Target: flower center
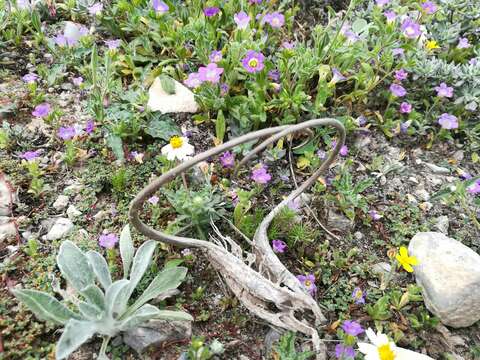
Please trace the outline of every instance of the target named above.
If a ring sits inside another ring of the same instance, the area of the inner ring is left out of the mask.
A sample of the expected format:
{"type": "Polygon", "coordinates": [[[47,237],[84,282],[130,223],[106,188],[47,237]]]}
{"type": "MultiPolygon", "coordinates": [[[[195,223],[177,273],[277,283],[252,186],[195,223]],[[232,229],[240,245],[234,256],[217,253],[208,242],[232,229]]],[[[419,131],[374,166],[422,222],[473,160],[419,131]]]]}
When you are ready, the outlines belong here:
{"type": "Polygon", "coordinates": [[[254,58],[253,58],[248,61],[248,65],[253,68],[256,68],[258,64],[258,60],[254,58]]]}
{"type": "Polygon", "coordinates": [[[389,344],[386,344],[378,347],[378,352],[380,360],[393,360],[395,359],[395,355],[391,349],[389,344]]]}
{"type": "Polygon", "coordinates": [[[182,138],[178,136],[175,136],[170,139],[170,145],[171,145],[173,149],[177,149],[183,146],[183,142],[182,138]]]}
{"type": "Polygon", "coordinates": [[[362,298],[363,293],[362,292],[361,290],[357,290],[355,294],[355,298],[358,299],[362,298]]]}
{"type": "Polygon", "coordinates": [[[406,33],[409,35],[414,35],[415,33],[415,29],[411,28],[413,27],[409,27],[406,29],[406,33]]]}
{"type": "Polygon", "coordinates": [[[310,280],[305,280],[304,284],[305,284],[306,287],[310,287],[312,284],[310,280]]]}

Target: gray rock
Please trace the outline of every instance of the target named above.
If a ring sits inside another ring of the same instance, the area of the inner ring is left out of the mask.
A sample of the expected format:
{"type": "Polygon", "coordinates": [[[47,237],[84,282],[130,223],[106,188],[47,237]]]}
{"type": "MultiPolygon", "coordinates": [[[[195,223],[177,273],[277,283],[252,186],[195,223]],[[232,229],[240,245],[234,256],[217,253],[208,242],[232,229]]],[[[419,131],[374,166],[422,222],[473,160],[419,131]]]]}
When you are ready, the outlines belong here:
{"type": "Polygon", "coordinates": [[[448,216],[441,216],[436,219],[436,222],[434,226],[434,229],[446,235],[448,235],[449,224],[449,220],[448,216]]]}
{"type": "Polygon", "coordinates": [[[364,237],[364,235],[360,232],[358,231],[354,233],[354,238],[359,241],[363,239],[364,237]]]}
{"type": "Polygon", "coordinates": [[[154,319],[141,326],[133,328],[125,332],[123,336],[123,339],[125,343],[139,353],[141,353],[149,347],[152,346],[157,346],[164,342],[185,340],[190,338],[192,334],[191,321],[173,321],[154,319]]]}
{"type": "Polygon", "coordinates": [[[480,255],[461,243],[438,232],[425,232],[416,234],[410,242],[409,247],[410,254],[417,257],[419,261],[419,265],[415,267],[416,280],[421,288],[427,308],[441,320],[443,324],[457,328],[470,326],[480,319],[480,255]]]}
{"type": "Polygon", "coordinates": [[[419,200],[424,201],[428,201],[430,198],[430,194],[424,188],[420,187],[415,191],[415,195],[419,200]]]}
{"type": "Polygon", "coordinates": [[[339,230],[344,233],[348,232],[349,230],[353,228],[354,225],[352,221],[342,214],[337,212],[333,210],[329,210],[328,215],[327,226],[330,228],[334,228],[339,230]]]}
{"type": "Polygon", "coordinates": [[[153,111],[159,111],[164,114],[167,113],[196,113],[199,109],[199,105],[196,103],[194,95],[187,87],[172,79],[175,87],[175,91],[174,94],[169,94],[163,89],[160,78],[157,76],[149,90],[149,98],[147,106],[153,111]]]}
{"type": "Polygon", "coordinates": [[[434,164],[429,163],[425,163],[425,166],[435,174],[443,174],[445,175],[450,174],[450,170],[447,168],[438,166],[434,164]]]}
{"type": "Polygon", "coordinates": [[[464,159],[464,151],[462,150],[458,150],[453,154],[452,158],[460,162],[461,161],[464,159]]]}
{"type": "Polygon", "coordinates": [[[74,226],[70,219],[64,218],[58,218],[55,222],[54,224],[45,237],[46,240],[55,240],[60,239],[65,236],[72,230],[74,226]]]}
{"type": "Polygon", "coordinates": [[[391,266],[389,263],[385,262],[379,262],[381,263],[377,263],[372,266],[371,270],[373,274],[381,276],[384,276],[390,273],[391,271],[391,266]]]}
{"type": "Polygon", "coordinates": [[[55,202],[52,205],[54,209],[58,211],[62,210],[67,207],[67,206],[69,202],[69,197],[65,195],[59,195],[55,202]]]}
{"type": "Polygon", "coordinates": [[[74,219],[83,214],[73,205],[70,205],[67,210],[66,213],[69,219],[73,220],[74,219]]]}

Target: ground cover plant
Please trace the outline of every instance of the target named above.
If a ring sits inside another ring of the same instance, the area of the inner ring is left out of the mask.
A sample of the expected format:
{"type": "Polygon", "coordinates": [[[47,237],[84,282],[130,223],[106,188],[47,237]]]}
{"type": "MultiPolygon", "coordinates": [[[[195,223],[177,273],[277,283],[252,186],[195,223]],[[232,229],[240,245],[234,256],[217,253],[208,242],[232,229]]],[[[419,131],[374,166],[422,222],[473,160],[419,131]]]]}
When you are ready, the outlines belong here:
{"type": "Polygon", "coordinates": [[[476,264],[480,247],[479,107],[480,103],[480,11],[475,0],[353,0],[349,1],[233,0],[130,0],[0,0],[0,329],[0,357],[7,359],[66,358],[157,359],[412,359],[423,355],[435,359],[477,359],[480,355],[480,270],[476,264]],[[469,303],[442,310],[428,283],[428,266],[451,273],[437,298],[458,295],[469,303]],[[449,248],[439,242],[424,254],[414,246],[416,239],[439,241],[444,234],[458,241],[449,248]],[[335,128],[300,125],[326,117],[346,130],[346,143],[335,128]],[[263,284],[261,290],[247,292],[250,277],[263,284]],[[288,302],[271,301],[275,292],[289,295],[288,302]],[[262,147],[261,143],[278,131],[285,132],[262,147]],[[148,185],[166,173],[161,187],[148,185]],[[191,158],[212,149],[200,162],[191,158]],[[291,312],[296,301],[306,307],[291,312]],[[240,276],[238,260],[248,276],[240,276]],[[247,137],[259,130],[265,137],[247,137]],[[430,231],[434,239],[421,238],[430,231]],[[464,265],[451,271],[452,263],[464,265]],[[313,178],[308,189],[301,186],[313,178]]]}

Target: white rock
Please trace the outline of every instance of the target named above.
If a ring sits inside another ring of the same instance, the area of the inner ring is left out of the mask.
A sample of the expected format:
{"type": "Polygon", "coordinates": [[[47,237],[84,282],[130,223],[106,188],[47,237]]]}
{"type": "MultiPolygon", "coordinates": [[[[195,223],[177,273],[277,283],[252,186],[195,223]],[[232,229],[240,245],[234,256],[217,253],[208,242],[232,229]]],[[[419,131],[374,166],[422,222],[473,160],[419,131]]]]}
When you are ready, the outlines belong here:
{"type": "Polygon", "coordinates": [[[430,198],[430,194],[423,188],[418,188],[415,192],[415,194],[419,200],[426,201],[428,201],[430,198]]]}
{"type": "Polygon", "coordinates": [[[73,220],[75,218],[83,214],[73,205],[70,205],[67,210],[66,213],[69,219],[73,220]]]}
{"type": "Polygon", "coordinates": [[[59,195],[55,202],[53,204],[53,208],[58,211],[62,210],[68,205],[69,201],[69,197],[65,195],[59,195]]]}
{"type": "Polygon", "coordinates": [[[149,90],[149,98],[147,106],[153,111],[159,111],[162,113],[194,113],[198,111],[199,107],[194,98],[194,94],[186,87],[180,83],[172,79],[175,83],[175,94],[168,94],[162,88],[160,79],[157,76],[149,90]]]}
{"type": "Polygon", "coordinates": [[[436,222],[434,226],[435,229],[444,234],[448,235],[449,224],[449,220],[448,216],[441,216],[436,219],[436,222]]]}
{"type": "Polygon", "coordinates": [[[480,319],[480,255],[461,243],[438,232],[417,233],[409,244],[409,253],[419,259],[419,265],[415,267],[415,274],[417,282],[421,288],[427,308],[441,320],[445,325],[455,327],[468,327],[480,319]]]}
{"type": "Polygon", "coordinates": [[[58,218],[50,230],[47,234],[45,238],[47,240],[56,240],[61,238],[68,234],[73,228],[74,226],[72,222],[69,219],[65,218],[58,218]]]}
{"type": "Polygon", "coordinates": [[[9,218],[7,217],[0,217],[0,243],[4,241],[5,239],[16,236],[17,234],[17,229],[14,222],[9,218]]]}
{"type": "Polygon", "coordinates": [[[11,205],[13,201],[14,196],[11,190],[11,188],[9,184],[3,175],[3,174],[0,173],[0,216],[9,216],[11,213],[11,205]]]}

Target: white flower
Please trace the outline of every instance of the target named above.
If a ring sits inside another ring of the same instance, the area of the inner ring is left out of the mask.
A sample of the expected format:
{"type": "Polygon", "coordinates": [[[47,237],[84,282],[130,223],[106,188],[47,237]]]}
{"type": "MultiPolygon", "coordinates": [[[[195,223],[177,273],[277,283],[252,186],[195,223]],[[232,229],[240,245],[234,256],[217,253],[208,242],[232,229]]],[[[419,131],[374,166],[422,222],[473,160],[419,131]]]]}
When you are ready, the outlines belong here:
{"type": "Polygon", "coordinates": [[[168,160],[172,161],[176,159],[183,161],[187,159],[194,154],[194,147],[188,143],[188,138],[184,137],[177,136],[173,136],[170,140],[169,144],[168,144],[161,149],[161,154],[166,155],[168,160]]]}
{"type": "Polygon", "coordinates": [[[378,331],[376,335],[373,330],[369,328],[366,332],[366,334],[371,343],[358,343],[359,351],[365,355],[365,360],[397,360],[396,347],[394,343],[390,341],[386,335],[379,332],[378,331]]]}

